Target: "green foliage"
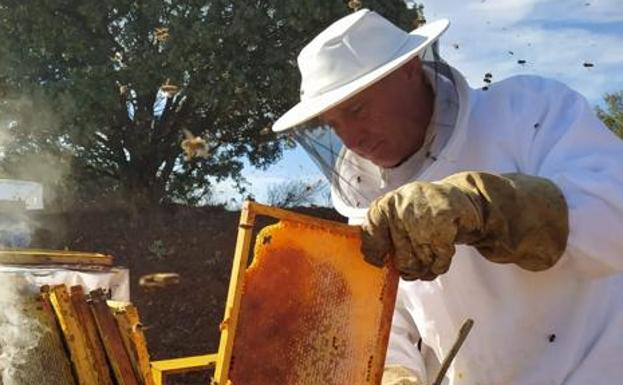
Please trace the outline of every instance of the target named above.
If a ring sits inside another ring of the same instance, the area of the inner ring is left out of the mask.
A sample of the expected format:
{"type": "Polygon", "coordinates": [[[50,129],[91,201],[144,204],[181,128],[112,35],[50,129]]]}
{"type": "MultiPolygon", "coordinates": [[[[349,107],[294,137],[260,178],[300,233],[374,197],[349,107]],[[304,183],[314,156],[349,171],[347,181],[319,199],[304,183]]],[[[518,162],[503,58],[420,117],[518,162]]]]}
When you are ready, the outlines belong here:
{"type": "Polygon", "coordinates": [[[597,115],[604,123],[604,124],[620,137],[623,138],[623,90],[612,94],[607,94],[603,97],[606,103],[606,111],[599,107],[596,108],[597,115]]]}
{"type": "MultiPolygon", "coordinates": [[[[105,1],[17,0],[0,0],[0,156],[0,169],[4,175],[45,181],[48,187],[56,187],[62,197],[94,197],[116,193],[124,199],[155,202],[176,201],[196,203],[210,194],[210,181],[233,177],[243,189],[240,173],[245,158],[256,167],[266,167],[279,159],[285,142],[263,129],[298,100],[299,77],[295,59],[301,47],[334,20],[350,12],[346,1],[277,0],[145,1],[109,0],[105,1]],[[206,140],[209,155],[186,160],[180,145],[185,130],[206,140]],[[153,114],[159,92],[163,102],[161,114],[153,114]]],[[[362,1],[364,7],[375,9],[406,29],[410,29],[421,8],[408,9],[402,0],[362,1]]]]}

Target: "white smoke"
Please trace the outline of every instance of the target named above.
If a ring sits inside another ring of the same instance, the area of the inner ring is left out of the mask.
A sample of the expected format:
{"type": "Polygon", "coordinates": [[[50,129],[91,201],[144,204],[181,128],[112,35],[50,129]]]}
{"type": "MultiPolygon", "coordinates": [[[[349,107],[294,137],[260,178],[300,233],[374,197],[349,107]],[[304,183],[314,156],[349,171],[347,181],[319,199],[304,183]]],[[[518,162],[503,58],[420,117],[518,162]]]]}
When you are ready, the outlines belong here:
{"type": "Polygon", "coordinates": [[[30,354],[39,344],[41,338],[47,330],[47,326],[40,321],[37,317],[33,317],[36,296],[38,291],[36,287],[27,283],[25,279],[15,274],[2,276],[0,283],[0,385],[23,385],[22,381],[15,379],[22,377],[17,373],[27,365],[30,354]]]}
{"type": "Polygon", "coordinates": [[[0,216],[0,247],[13,248],[25,248],[31,245],[32,234],[32,227],[30,224],[30,220],[25,213],[7,213],[0,211],[1,215],[0,216]]]}
{"type": "Polygon", "coordinates": [[[35,90],[28,93],[18,94],[9,91],[3,96],[0,92],[0,178],[4,178],[38,182],[44,186],[46,201],[55,201],[66,196],[71,181],[72,159],[74,152],[70,142],[63,137],[62,118],[73,105],[70,100],[53,101],[41,90],[35,90]]]}

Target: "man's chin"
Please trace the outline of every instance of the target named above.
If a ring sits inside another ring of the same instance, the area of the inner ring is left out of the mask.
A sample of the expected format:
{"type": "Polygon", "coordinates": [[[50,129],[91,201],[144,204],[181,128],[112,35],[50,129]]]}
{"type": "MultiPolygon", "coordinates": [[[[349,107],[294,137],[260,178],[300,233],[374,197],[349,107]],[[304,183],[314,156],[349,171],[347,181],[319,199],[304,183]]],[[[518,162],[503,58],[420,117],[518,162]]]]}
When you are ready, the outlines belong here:
{"type": "Polygon", "coordinates": [[[400,161],[397,161],[393,159],[388,159],[380,157],[369,156],[367,159],[377,166],[383,168],[391,168],[395,167],[400,164],[400,161]]]}
{"type": "Polygon", "coordinates": [[[353,151],[358,155],[363,158],[371,162],[377,166],[383,168],[392,168],[398,166],[401,162],[401,160],[398,160],[393,157],[391,158],[387,156],[387,151],[380,151],[383,149],[378,148],[377,151],[370,153],[364,153],[354,150],[353,151]]]}

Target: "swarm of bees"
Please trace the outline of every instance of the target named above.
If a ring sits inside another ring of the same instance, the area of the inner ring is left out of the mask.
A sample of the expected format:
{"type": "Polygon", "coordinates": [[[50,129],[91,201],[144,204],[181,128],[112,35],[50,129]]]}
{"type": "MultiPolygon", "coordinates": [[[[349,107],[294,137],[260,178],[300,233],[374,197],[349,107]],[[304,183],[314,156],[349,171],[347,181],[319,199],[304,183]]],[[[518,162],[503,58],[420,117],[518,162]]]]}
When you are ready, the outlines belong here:
{"type": "Polygon", "coordinates": [[[141,276],[139,280],[139,284],[142,288],[149,289],[160,289],[179,284],[180,282],[180,275],[176,273],[155,273],[141,276]]]}
{"type": "Polygon", "coordinates": [[[184,130],[185,139],[182,141],[181,146],[184,151],[186,156],[186,160],[189,161],[196,157],[205,158],[209,155],[209,150],[207,142],[203,138],[193,135],[190,131],[184,130]]]}
{"type": "Polygon", "coordinates": [[[481,90],[487,91],[489,88],[489,86],[492,82],[492,80],[491,80],[493,76],[490,72],[488,72],[484,74],[483,82],[487,84],[481,88],[483,89],[481,90]]]}

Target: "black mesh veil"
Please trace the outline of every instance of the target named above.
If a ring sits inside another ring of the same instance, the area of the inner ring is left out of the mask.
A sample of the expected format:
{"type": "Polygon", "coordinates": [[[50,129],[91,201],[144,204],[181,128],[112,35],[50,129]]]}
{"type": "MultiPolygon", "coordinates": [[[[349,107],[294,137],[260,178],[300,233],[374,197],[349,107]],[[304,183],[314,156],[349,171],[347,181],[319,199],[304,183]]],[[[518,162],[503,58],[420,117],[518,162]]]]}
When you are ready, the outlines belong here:
{"type": "MultiPolygon", "coordinates": [[[[393,186],[383,186],[382,174],[384,170],[363,159],[347,149],[331,127],[323,123],[318,119],[313,119],[292,129],[287,132],[308,154],[319,168],[331,185],[332,200],[336,208],[345,216],[354,217],[365,215],[365,211],[370,203],[388,188],[393,186]]],[[[439,103],[437,90],[441,90],[441,83],[446,85],[445,89],[451,89],[455,93],[453,70],[440,57],[438,51],[438,42],[435,42],[420,55],[425,71],[432,87],[435,91],[435,108],[439,103]]],[[[458,112],[458,98],[454,94],[449,108],[445,108],[442,116],[433,115],[439,122],[432,121],[431,124],[454,126],[458,112]]]]}

